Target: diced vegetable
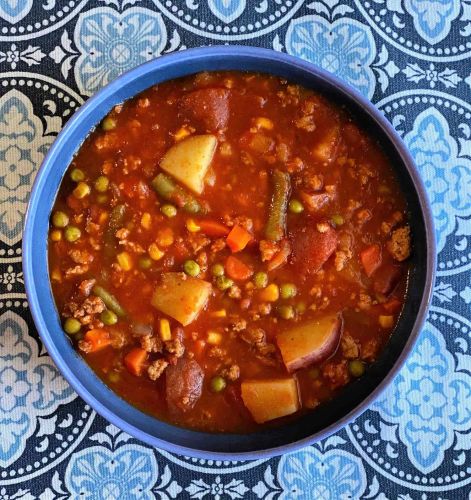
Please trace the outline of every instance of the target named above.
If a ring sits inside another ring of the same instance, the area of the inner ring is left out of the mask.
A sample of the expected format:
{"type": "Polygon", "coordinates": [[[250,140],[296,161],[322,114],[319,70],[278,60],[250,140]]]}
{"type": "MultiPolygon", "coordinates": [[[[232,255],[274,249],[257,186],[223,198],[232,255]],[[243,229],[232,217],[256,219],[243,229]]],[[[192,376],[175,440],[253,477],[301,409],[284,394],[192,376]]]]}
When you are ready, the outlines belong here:
{"type": "Polygon", "coordinates": [[[225,267],[221,264],[217,263],[213,265],[211,269],[212,275],[216,277],[223,276],[225,271],[224,268],[225,267]]]}
{"type": "Polygon", "coordinates": [[[233,256],[229,256],[226,261],[226,266],[225,264],[226,271],[228,276],[234,280],[247,280],[252,276],[253,272],[252,268],[239,259],[233,256]]]}
{"type": "Polygon", "coordinates": [[[87,183],[83,182],[79,182],[75,189],[73,191],[74,196],[78,199],[82,199],[89,195],[91,191],[90,187],[87,183]]]}
{"type": "Polygon", "coordinates": [[[193,277],[197,277],[200,273],[200,267],[198,263],[196,261],[192,260],[186,260],[183,265],[183,269],[186,274],[193,277]]]}
{"type": "Polygon", "coordinates": [[[227,237],[226,241],[228,245],[232,252],[238,252],[244,249],[251,240],[252,236],[246,229],[239,225],[235,225],[230,232],[227,237]]]}
{"type": "Polygon", "coordinates": [[[161,211],[166,217],[171,218],[175,217],[177,215],[177,211],[176,207],[170,204],[165,204],[161,207],[161,211]]]}
{"type": "Polygon", "coordinates": [[[293,235],[293,251],[294,261],[301,273],[306,274],[318,272],[324,264],[334,252],[337,249],[338,239],[336,231],[331,227],[325,232],[320,232],[314,227],[308,226],[297,232],[293,235]]]}
{"type": "Polygon", "coordinates": [[[82,169],[77,168],[73,168],[70,174],[70,176],[71,180],[75,182],[79,182],[84,180],[85,178],[85,174],[82,169]]]}
{"type": "Polygon", "coordinates": [[[209,219],[202,219],[198,220],[198,224],[202,232],[207,235],[211,237],[223,237],[228,235],[230,231],[225,225],[216,221],[209,219]]]}
{"type": "Polygon", "coordinates": [[[226,387],[226,381],[223,377],[219,376],[218,376],[211,378],[211,388],[212,392],[216,392],[215,393],[223,391],[226,387]]]}
{"type": "Polygon", "coordinates": [[[185,224],[186,228],[189,232],[194,233],[198,232],[202,229],[201,228],[199,225],[194,219],[190,218],[189,220],[188,218],[185,224]]]}
{"type": "Polygon", "coordinates": [[[321,162],[325,162],[330,163],[335,159],[337,148],[339,142],[340,136],[340,126],[334,126],[325,134],[321,141],[316,144],[312,151],[312,156],[316,159],[321,162]]]}
{"type": "Polygon", "coordinates": [[[361,251],[360,255],[360,259],[366,274],[370,278],[380,266],[382,261],[381,248],[377,243],[368,247],[361,251]]]}
{"type": "Polygon", "coordinates": [[[110,345],[111,339],[108,331],[104,329],[100,328],[96,328],[87,331],[83,339],[88,343],[89,347],[88,352],[96,352],[110,345]]]}
{"type": "Polygon", "coordinates": [[[162,169],[196,193],[201,194],[204,188],[204,179],[213,158],[217,145],[217,139],[215,135],[194,135],[178,142],[167,151],[160,163],[162,169]]]}
{"type": "Polygon", "coordinates": [[[241,384],[241,394],[244,403],[254,419],[258,423],[263,423],[278,418],[295,413],[300,407],[297,380],[293,377],[288,378],[276,379],[245,380],[241,384]]]}
{"type": "Polygon", "coordinates": [[[394,325],[394,316],[390,315],[380,315],[378,319],[379,323],[382,328],[387,329],[392,328],[394,325]]]}
{"type": "Polygon", "coordinates": [[[123,271],[130,271],[133,267],[133,263],[131,255],[127,252],[125,251],[118,254],[117,255],[117,261],[119,265],[123,271]]]}
{"type": "Polygon", "coordinates": [[[291,213],[298,214],[303,212],[304,211],[304,207],[302,203],[299,200],[295,199],[291,199],[289,202],[289,209],[291,213]]]}
{"type": "Polygon", "coordinates": [[[152,217],[150,213],[148,212],[144,212],[141,217],[140,223],[143,228],[147,230],[151,229],[152,225],[152,217]]]}
{"type": "Polygon", "coordinates": [[[117,323],[118,319],[117,315],[112,311],[108,309],[106,309],[101,313],[100,318],[103,323],[108,326],[113,325],[117,323]]]}
{"type": "Polygon", "coordinates": [[[260,301],[267,302],[275,302],[278,300],[279,296],[279,289],[277,285],[273,283],[272,283],[258,293],[258,297],[260,301]]]}
{"type": "Polygon", "coordinates": [[[255,273],[254,279],[254,283],[255,287],[261,289],[265,288],[268,284],[268,274],[262,271],[255,273]]]}
{"type": "Polygon", "coordinates": [[[102,287],[98,285],[94,285],[92,289],[93,294],[97,296],[102,299],[108,309],[112,310],[118,317],[126,317],[126,312],[119,303],[117,299],[110,293],[102,287]]]}
{"type": "Polygon", "coordinates": [[[293,306],[289,305],[282,305],[277,308],[277,313],[280,318],[283,319],[287,320],[292,319],[295,317],[295,312],[293,306]]]}
{"type": "Polygon", "coordinates": [[[160,337],[162,341],[167,341],[171,340],[172,337],[171,332],[170,325],[169,321],[165,318],[161,318],[159,321],[159,331],[160,337]]]}
{"type": "Polygon", "coordinates": [[[216,278],[216,285],[219,290],[224,291],[228,289],[233,286],[234,283],[233,280],[225,276],[226,275],[221,275],[216,278]]]}
{"type": "Polygon", "coordinates": [[[211,330],[207,332],[207,336],[206,341],[208,344],[215,345],[219,345],[222,341],[222,337],[221,333],[216,331],[211,330]]]}
{"type": "Polygon", "coordinates": [[[290,194],[291,184],[290,177],[288,173],[278,170],[274,170],[272,176],[272,182],[273,190],[268,219],[265,229],[265,235],[268,240],[275,241],[279,241],[284,237],[286,230],[286,226],[287,208],[290,194]]]}
{"type": "Polygon", "coordinates": [[[67,226],[69,222],[69,218],[67,214],[65,212],[59,211],[55,211],[52,217],[52,225],[58,228],[63,228],[67,226]]]}
{"type": "Polygon", "coordinates": [[[297,293],[297,288],[295,284],[293,283],[285,283],[280,286],[280,290],[281,298],[283,299],[287,299],[295,297],[297,293]]]}
{"type": "Polygon", "coordinates": [[[64,231],[64,236],[66,240],[67,241],[71,243],[77,241],[81,236],[81,230],[78,228],[74,226],[67,226],[64,231]]]}
{"type": "Polygon", "coordinates": [[[157,261],[161,259],[165,254],[158,246],[156,243],[153,243],[149,245],[148,250],[149,255],[152,260],[157,261]]]}
{"type": "Polygon", "coordinates": [[[300,368],[303,368],[311,364],[323,361],[335,353],[339,344],[343,323],[343,319],[341,314],[330,314],[316,319],[312,319],[299,324],[276,335],[276,342],[281,352],[284,363],[288,371],[292,372],[300,368]]]}
{"type": "Polygon", "coordinates": [[[67,318],[64,323],[64,330],[67,334],[72,335],[73,335],[79,332],[81,328],[81,323],[75,318],[67,318]]]}
{"type": "Polygon", "coordinates": [[[102,175],[97,178],[94,185],[97,191],[102,193],[107,191],[109,186],[109,181],[108,177],[102,175]]]}
{"type": "Polygon", "coordinates": [[[202,208],[196,198],[174,182],[170,177],[160,172],[153,180],[151,184],[157,193],[159,195],[165,200],[173,203],[187,212],[194,214],[202,212],[202,208]]]}
{"type": "Polygon", "coordinates": [[[211,293],[212,288],[211,284],[200,279],[185,275],[184,273],[168,272],[162,274],[162,280],[161,284],[157,286],[152,297],[151,303],[157,309],[178,321],[184,326],[188,325],[194,321],[205,306],[211,293]]]}
{"type": "Polygon", "coordinates": [[[363,375],[365,370],[365,365],[361,360],[357,359],[350,361],[348,366],[350,374],[354,377],[357,378],[363,375]]]}
{"type": "Polygon", "coordinates": [[[209,315],[213,318],[223,318],[227,317],[227,313],[226,309],[222,309],[214,311],[209,315]]]}
{"type": "Polygon", "coordinates": [[[117,123],[116,119],[110,116],[108,116],[104,118],[102,122],[102,129],[105,131],[109,131],[115,129],[117,125],[117,123]]]}
{"type": "Polygon", "coordinates": [[[204,378],[204,372],[198,363],[194,359],[190,360],[185,358],[180,358],[177,364],[168,366],[166,370],[166,395],[167,403],[171,412],[185,412],[193,408],[196,403],[201,396],[204,378]]]}
{"type": "Polygon", "coordinates": [[[124,363],[129,372],[137,376],[141,376],[148,354],[144,349],[136,347],[131,350],[124,358],[124,363]]]}

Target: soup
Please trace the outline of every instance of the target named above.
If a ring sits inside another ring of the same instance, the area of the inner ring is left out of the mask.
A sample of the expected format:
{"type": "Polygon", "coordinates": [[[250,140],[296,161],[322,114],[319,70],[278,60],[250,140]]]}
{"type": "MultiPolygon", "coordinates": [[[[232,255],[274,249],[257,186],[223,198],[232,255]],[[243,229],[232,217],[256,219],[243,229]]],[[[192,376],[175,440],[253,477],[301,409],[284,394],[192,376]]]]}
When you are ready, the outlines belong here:
{"type": "Polygon", "coordinates": [[[49,271],[54,295],[64,331],[96,374],[123,399],[155,417],[186,428],[215,432],[249,432],[293,418],[335,397],[343,386],[363,375],[379,355],[393,331],[404,302],[411,244],[407,207],[387,156],[347,111],[317,93],[274,76],[239,72],[201,73],[155,86],[113,109],[79,149],[62,182],[51,217],[49,237],[49,271]]]}

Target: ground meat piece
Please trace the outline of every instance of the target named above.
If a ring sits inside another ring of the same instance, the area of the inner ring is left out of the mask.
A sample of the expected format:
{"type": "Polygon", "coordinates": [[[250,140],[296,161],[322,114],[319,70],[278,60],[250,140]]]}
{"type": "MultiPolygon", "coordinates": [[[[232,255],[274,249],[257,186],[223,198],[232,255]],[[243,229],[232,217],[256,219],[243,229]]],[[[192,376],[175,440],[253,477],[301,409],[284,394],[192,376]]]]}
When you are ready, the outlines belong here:
{"type": "Polygon", "coordinates": [[[238,319],[232,323],[232,327],[233,331],[238,332],[240,332],[246,329],[247,325],[247,324],[246,320],[242,319],[238,319]]]}
{"type": "Polygon", "coordinates": [[[145,253],[145,249],[139,244],[131,241],[125,240],[120,240],[119,243],[120,245],[124,245],[126,249],[127,250],[133,253],[137,254],[141,254],[145,253]]]}
{"type": "Polygon", "coordinates": [[[324,365],[322,369],[322,373],[323,377],[327,380],[331,388],[334,389],[346,385],[350,378],[346,359],[340,362],[328,362],[324,365]]]}
{"type": "Polygon", "coordinates": [[[258,353],[262,356],[267,356],[272,354],[276,352],[276,348],[274,344],[263,342],[261,343],[257,343],[256,345],[258,353]]]}
{"type": "Polygon", "coordinates": [[[221,372],[221,376],[230,381],[236,381],[240,376],[240,370],[239,366],[234,364],[224,368],[221,372]]]}
{"type": "Polygon", "coordinates": [[[311,115],[303,115],[303,116],[295,120],[294,124],[295,124],[296,128],[298,128],[304,130],[308,132],[312,132],[316,129],[316,125],[314,121],[314,117],[311,115]]]}
{"type": "Polygon", "coordinates": [[[120,229],[116,231],[115,235],[117,239],[121,240],[125,240],[129,237],[130,233],[130,231],[126,228],[120,228],[120,229]]]}
{"type": "Polygon", "coordinates": [[[181,340],[177,338],[175,339],[170,340],[164,342],[164,346],[167,353],[174,355],[177,358],[181,358],[185,352],[185,348],[181,340]]]}
{"type": "Polygon", "coordinates": [[[262,343],[265,343],[266,336],[264,330],[260,328],[252,328],[247,330],[243,330],[240,334],[241,339],[247,343],[254,345],[262,343]]]}
{"type": "Polygon", "coordinates": [[[411,241],[410,230],[409,226],[405,226],[398,229],[394,230],[390,239],[387,243],[387,248],[389,252],[395,260],[401,262],[405,260],[410,256],[411,250],[411,241]]]}
{"type": "Polygon", "coordinates": [[[163,349],[163,343],[159,337],[148,335],[146,335],[139,338],[139,341],[142,349],[149,353],[161,353],[163,349]]]}
{"type": "Polygon", "coordinates": [[[220,358],[220,359],[224,358],[227,354],[227,353],[226,349],[216,346],[214,346],[210,348],[208,352],[208,356],[212,358],[220,358]]]}
{"type": "Polygon", "coordinates": [[[89,296],[94,285],[96,281],[95,279],[87,279],[89,280],[84,280],[79,284],[78,289],[81,295],[85,297],[89,296]]]}
{"type": "Polygon", "coordinates": [[[210,252],[214,254],[219,252],[224,249],[226,245],[226,240],[223,238],[221,238],[216,240],[211,244],[210,251],[210,252]]]}
{"type": "Polygon", "coordinates": [[[272,307],[270,303],[262,303],[258,305],[257,310],[261,315],[265,316],[269,314],[270,314],[272,307]]]}
{"type": "Polygon", "coordinates": [[[280,249],[278,244],[274,242],[267,240],[261,240],[259,244],[260,254],[261,252],[261,258],[263,262],[268,261],[269,261],[278,253],[280,249]]]}
{"type": "Polygon", "coordinates": [[[85,265],[90,264],[94,259],[94,258],[93,254],[92,254],[86,250],[73,249],[68,252],[68,254],[70,257],[76,264],[80,264],[85,265]]]}
{"type": "Polygon", "coordinates": [[[303,191],[299,193],[302,201],[308,210],[312,212],[318,212],[324,207],[331,202],[333,198],[330,194],[326,193],[321,193],[311,194],[303,191]]]}
{"type": "Polygon", "coordinates": [[[206,252],[204,250],[197,255],[196,261],[199,265],[201,270],[201,272],[206,272],[206,271],[208,267],[208,257],[206,252]]]}
{"type": "Polygon", "coordinates": [[[86,354],[90,352],[92,350],[92,346],[91,342],[85,340],[81,340],[78,342],[78,346],[80,350],[86,354]]]}
{"type": "Polygon", "coordinates": [[[125,332],[121,330],[114,328],[109,330],[110,338],[111,342],[111,346],[116,349],[119,349],[126,345],[128,342],[127,336],[125,332]]]}
{"type": "Polygon", "coordinates": [[[374,362],[379,348],[379,344],[378,339],[375,338],[371,339],[361,346],[361,359],[366,361],[369,362],[374,362]]]}
{"type": "Polygon", "coordinates": [[[372,304],[372,297],[364,292],[360,292],[359,298],[358,307],[363,310],[370,308],[372,304]]]}
{"type": "Polygon", "coordinates": [[[190,233],[190,234],[186,240],[194,254],[198,253],[198,252],[211,243],[211,240],[204,235],[200,233],[190,233]]]}
{"type": "Polygon", "coordinates": [[[153,381],[157,380],[164,372],[165,370],[169,365],[169,364],[166,360],[162,359],[158,359],[158,360],[153,361],[149,367],[148,367],[147,371],[149,379],[153,381]]]}
{"type": "Polygon", "coordinates": [[[340,347],[341,346],[342,353],[345,359],[357,359],[360,354],[360,347],[358,343],[354,340],[352,336],[346,332],[342,335],[340,347]]]}
{"type": "Polygon", "coordinates": [[[335,257],[334,264],[336,271],[341,271],[345,266],[347,262],[351,257],[351,251],[350,254],[344,251],[340,250],[336,252],[335,257]]]}
{"type": "Polygon", "coordinates": [[[301,183],[303,187],[309,191],[313,191],[316,192],[321,190],[324,186],[324,179],[322,174],[316,174],[309,170],[305,170],[301,175],[301,183]]]}
{"type": "Polygon", "coordinates": [[[98,297],[94,296],[89,296],[91,297],[86,298],[83,303],[81,307],[77,309],[74,313],[74,317],[78,319],[87,315],[91,315],[98,314],[104,311],[106,307],[102,299],[98,297]]]}
{"type": "Polygon", "coordinates": [[[185,412],[193,408],[196,403],[201,396],[204,378],[204,373],[199,364],[194,360],[189,360],[184,358],[180,358],[175,366],[168,366],[166,370],[166,398],[170,412],[185,412]]]}
{"type": "Polygon", "coordinates": [[[368,221],[372,218],[372,214],[370,210],[366,209],[361,209],[363,210],[359,210],[356,214],[356,220],[359,225],[362,225],[368,221]]]}
{"type": "Polygon", "coordinates": [[[77,265],[77,266],[67,269],[64,273],[66,279],[73,278],[73,277],[87,273],[89,269],[89,265],[77,265]]]}
{"type": "Polygon", "coordinates": [[[241,297],[241,289],[236,285],[232,285],[229,290],[228,292],[228,296],[233,299],[240,299],[241,297]]]}

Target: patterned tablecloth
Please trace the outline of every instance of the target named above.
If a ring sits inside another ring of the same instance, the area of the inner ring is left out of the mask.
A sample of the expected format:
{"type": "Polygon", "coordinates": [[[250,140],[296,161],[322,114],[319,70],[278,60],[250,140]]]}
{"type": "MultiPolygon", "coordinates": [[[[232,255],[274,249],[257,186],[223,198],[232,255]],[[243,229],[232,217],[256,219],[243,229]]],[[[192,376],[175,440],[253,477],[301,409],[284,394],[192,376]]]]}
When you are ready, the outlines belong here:
{"type": "Polygon", "coordinates": [[[471,277],[471,0],[35,0],[0,0],[0,499],[102,498],[107,499],[148,498],[226,498],[401,499],[471,499],[471,277]],[[42,157],[65,122],[88,97],[125,70],[165,53],[194,46],[223,43],[259,45],[299,56],[339,75],[378,105],[409,145],[426,186],[435,218],[439,256],[438,273],[430,313],[415,350],[390,388],[370,409],[343,430],[316,445],[280,458],[245,462],[223,462],[172,455],[136,441],[94,413],[66,384],[38,340],[25,296],[21,264],[21,233],[29,192],[42,157]]]}

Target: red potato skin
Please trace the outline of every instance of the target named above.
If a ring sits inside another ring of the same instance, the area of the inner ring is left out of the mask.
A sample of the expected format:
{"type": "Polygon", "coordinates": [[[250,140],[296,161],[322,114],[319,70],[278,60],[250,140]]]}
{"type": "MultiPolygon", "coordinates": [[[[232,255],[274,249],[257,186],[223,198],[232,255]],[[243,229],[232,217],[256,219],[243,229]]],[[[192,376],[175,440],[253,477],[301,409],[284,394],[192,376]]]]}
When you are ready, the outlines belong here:
{"type": "Polygon", "coordinates": [[[401,278],[401,269],[398,267],[389,265],[385,265],[380,267],[376,272],[373,286],[376,293],[380,293],[387,296],[391,294],[396,286],[399,282],[401,278]]]}
{"type": "Polygon", "coordinates": [[[331,227],[326,233],[320,233],[315,227],[309,226],[299,231],[292,236],[293,262],[301,274],[305,275],[318,272],[324,264],[335,251],[338,244],[338,239],[337,232],[331,227]]]}
{"type": "Polygon", "coordinates": [[[297,370],[313,364],[322,362],[334,355],[339,345],[343,329],[343,317],[341,313],[328,318],[330,329],[324,339],[316,346],[314,341],[311,346],[307,346],[308,339],[305,338],[305,334],[296,329],[282,332],[276,336],[276,342],[281,352],[284,363],[288,372],[292,373],[297,370]],[[289,352],[292,345],[299,342],[306,345],[304,354],[294,358],[290,356],[289,352]]]}
{"type": "Polygon", "coordinates": [[[191,92],[182,97],[179,104],[180,113],[184,116],[195,122],[205,131],[215,132],[226,127],[229,119],[229,102],[230,90],[222,88],[203,88],[191,92]]]}
{"type": "Polygon", "coordinates": [[[166,370],[166,396],[168,407],[171,412],[186,412],[194,407],[196,403],[201,396],[203,387],[204,373],[201,367],[195,360],[191,360],[184,358],[180,358],[177,364],[168,366],[166,370]]]}

